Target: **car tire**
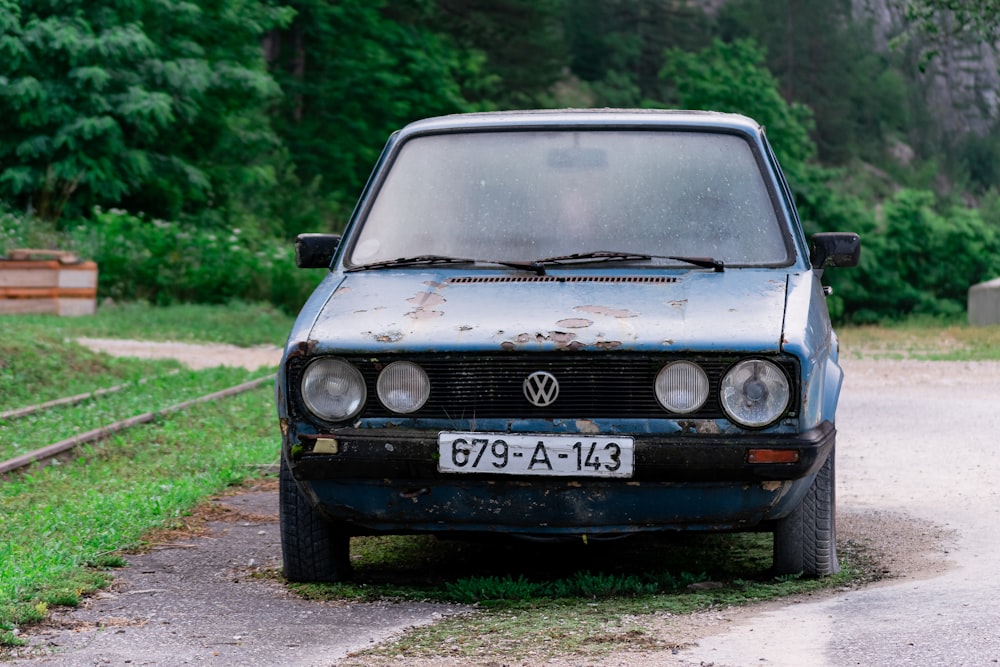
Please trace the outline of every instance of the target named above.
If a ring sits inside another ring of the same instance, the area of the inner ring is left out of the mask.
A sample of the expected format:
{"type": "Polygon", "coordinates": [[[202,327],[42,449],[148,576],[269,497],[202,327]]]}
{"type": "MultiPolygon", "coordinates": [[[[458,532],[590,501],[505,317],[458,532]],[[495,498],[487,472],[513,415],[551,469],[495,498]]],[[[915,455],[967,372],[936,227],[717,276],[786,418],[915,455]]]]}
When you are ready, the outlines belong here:
{"type": "Polygon", "coordinates": [[[299,488],[292,476],[290,467],[282,455],[280,464],[279,485],[279,511],[283,572],[286,579],[297,582],[335,582],[347,580],[351,575],[350,552],[350,535],[346,530],[324,519],[299,488]]]}
{"type": "Polygon", "coordinates": [[[833,448],[802,501],[789,515],[776,523],[774,532],[773,571],[776,576],[801,574],[806,577],[817,577],[835,574],[840,570],[836,552],[835,451],[833,448]]]}

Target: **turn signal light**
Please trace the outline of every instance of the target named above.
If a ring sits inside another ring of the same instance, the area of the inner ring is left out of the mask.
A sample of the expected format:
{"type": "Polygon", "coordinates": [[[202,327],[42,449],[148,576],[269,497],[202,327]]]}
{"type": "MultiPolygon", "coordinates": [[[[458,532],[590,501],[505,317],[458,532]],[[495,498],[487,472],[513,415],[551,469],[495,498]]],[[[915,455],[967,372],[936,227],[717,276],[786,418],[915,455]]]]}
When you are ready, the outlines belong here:
{"type": "Polygon", "coordinates": [[[799,461],[799,451],[792,449],[750,449],[748,453],[747,463],[760,463],[764,464],[783,463],[795,463],[799,461]]]}

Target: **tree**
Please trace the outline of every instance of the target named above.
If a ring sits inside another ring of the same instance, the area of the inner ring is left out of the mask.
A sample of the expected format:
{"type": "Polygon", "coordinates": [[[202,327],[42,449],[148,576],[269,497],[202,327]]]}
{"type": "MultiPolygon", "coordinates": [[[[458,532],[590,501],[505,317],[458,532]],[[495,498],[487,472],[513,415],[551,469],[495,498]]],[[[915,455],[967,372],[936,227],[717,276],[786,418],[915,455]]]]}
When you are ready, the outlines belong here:
{"type": "Polygon", "coordinates": [[[122,1],[106,0],[0,0],[0,196],[34,212],[43,219],[57,220],[70,205],[77,214],[96,204],[117,205],[127,200],[153,214],[176,215],[192,203],[202,206],[212,201],[224,169],[245,164],[246,154],[233,148],[271,139],[267,126],[248,122],[278,90],[263,69],[259,52],[259,35],[283,18],[282,11],[253,0],[218,0],[197,5],[183,0],[122,1]]]}
{"type": "Polygon", "coordinates": [[[909,129],[911,122],[909,95],[913,92],[895,64],[904,56],[900,53],[880,53],[875,49],[872,25],[852,14],[852,3],[827,0],[770,0],[766,3],[744,0],[729,3],[719,12],[720,35],[727,40],[751,37],[765,50],[767,67],[779,81],[782,94],[788,100],[807,101],[815,116],[814,138],[822,161],[829,164],[843,164],[854,156],[878,162],[887,140],[909,129]]]}
{"type": "Polygon", "coordinates": [[[704,47],[709,43],[710,19],[702,8],[673,0],[568,0],[565,27],[569,47],[571,71],[591,88],[596,106],[641,106],[648,100],[663,100],[662,81],[659,75],[664,51],[672,47],[688,51],[704,47]]]}
{"type": "Polygon", "coordinates": [[[742,40],[726,43],[717,39],[708,47],[695,53],[672,48],[666,52],[660,75],[670,86],[669,101],[683,108],[725,111],[745,114],[755,119],[767,128],[770,139],[783,165],[788,171],[814,158],[815,146],[808,135],[813,123],[810,108],[798,103],[789,103],[780,95],[778,82],[766,68],[764,52],[751,40],[742,40]]]}
{"type": "Polygon", "coordinates": [[[422,27],[413,16],[404,24],[386,16],[387,4],[380,0],[344,0],[334,3],[323,0],[302,0],[293,4],[297,15],[289,27],[271,32],[267,42],[268,67],[285,92],[273,122],[290,151],[300,177],[308,183],[321,179],[322,189],[343,208],[348,209],[361,189],[389,134],[404,124],[421,117],[476,109],[464,96],[463,82],[474,80],[481,68],[481,57],[457,47],[449,37],[422,27]]]}

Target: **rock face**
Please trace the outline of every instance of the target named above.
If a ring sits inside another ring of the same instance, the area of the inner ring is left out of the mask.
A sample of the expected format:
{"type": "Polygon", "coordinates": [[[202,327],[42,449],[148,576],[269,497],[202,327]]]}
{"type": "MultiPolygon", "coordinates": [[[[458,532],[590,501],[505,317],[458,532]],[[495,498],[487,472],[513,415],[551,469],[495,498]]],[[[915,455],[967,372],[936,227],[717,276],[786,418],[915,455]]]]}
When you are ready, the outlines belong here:
{"type": "MultiPolygon", "coordinates": [[[[937,56],[928,63],[925,75],[928,106],[939,120],[943,135],[952,137],[968,134],[985,135],[995,124],[1000,114],[1000,101],[996,92],[1000,86],[1000,67],[997,44],[984,43],[975,33],[967,32],[946,41],[941,47],[937,56]]],[[[905,17],[898,0],[851,0],[852,14],[855,20],[870,20],[875,34],[875,42],[878,48],[887,50],[891,39],[902,32],[905,24],[905,17]]]]}
{"type": "MultiPolygon", "coordinates": [[[[970,133],[982,136],[988,133],[1000,118],[1000,99],[997,92],[1000,88],[1000,44],[984,43],[975,32],[967,32],[947,41],[939,50],[939,54],[929,62],[923,75],[926,99],[930,110],[939,121],[939,132],[945,138],[956,138],[970,133]]],[[[850,0],[850,9],[853,20],[871,23],[874,33],[874,42],[879,50],[888,51],[892,39],[902,33],[906,25],[904,3],[899,0],[850,0]]],[[[694,2],[709,14],[716,14],[728,0],[688,0],[694,2]]]]}

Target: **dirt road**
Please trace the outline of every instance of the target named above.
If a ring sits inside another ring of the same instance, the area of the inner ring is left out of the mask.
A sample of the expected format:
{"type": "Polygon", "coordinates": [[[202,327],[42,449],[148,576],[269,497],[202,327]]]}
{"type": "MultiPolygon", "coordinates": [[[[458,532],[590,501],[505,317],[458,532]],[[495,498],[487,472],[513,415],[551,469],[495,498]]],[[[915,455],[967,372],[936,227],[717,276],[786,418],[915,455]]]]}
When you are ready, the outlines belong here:
{"type": "MultiPolygon", "coordinates": [[[[838,491],[840,539],[866,542],[881,554],[885,569],[898,577],[886,585],[829,596],[815,602],[797,600],[681,618],[649,618],[649,628],[688,646],[677,653],[623,653],[598,661],[569,656],[544,663],[561,667],[584,665],[731,665],[982,665],[1000,660],[998,584],[993,557],[1000,539],[1000,505],[995,481],[1000,477],[1000,461],[992,451],[1000,428],[1000,364],[845,360],[848,379],[838,420],[838,491]]],[[[406,627],[464,611],[459,607],[411,604],[312,604],[289,596],[280,584],[253,576],[259,568],[277,567],[279,553],[274,490],[265,488],[224,500],[203,533],[133,558],[114,588],[75,610],[56,615],[53,623],[32,633],[34,658],[22,662],[52,665],[161,665],[389,665],[391,660],[346,657],[351,653],[386,639],[406,627]]],[[[438,667],[470,664],[443,657],[405,664],[438,667]]],[[[529,664],[493,656],[477,664],[529,664]]]]}

